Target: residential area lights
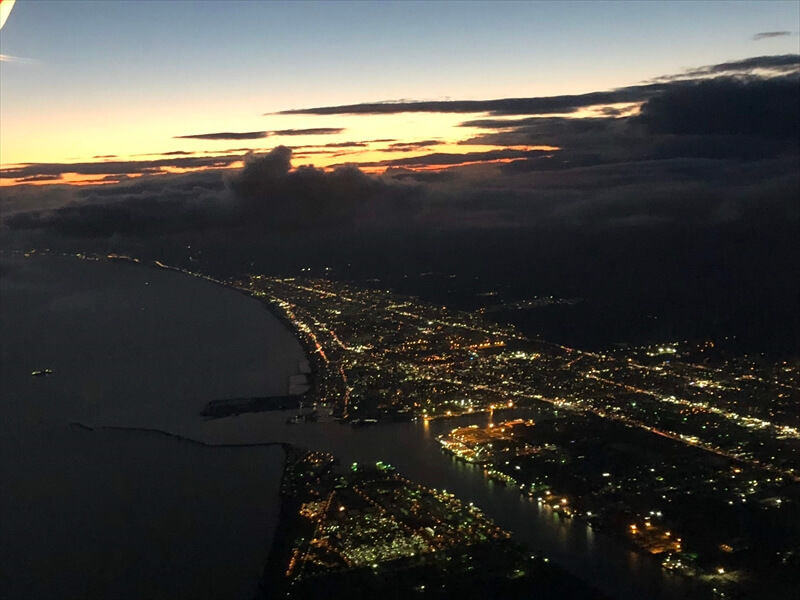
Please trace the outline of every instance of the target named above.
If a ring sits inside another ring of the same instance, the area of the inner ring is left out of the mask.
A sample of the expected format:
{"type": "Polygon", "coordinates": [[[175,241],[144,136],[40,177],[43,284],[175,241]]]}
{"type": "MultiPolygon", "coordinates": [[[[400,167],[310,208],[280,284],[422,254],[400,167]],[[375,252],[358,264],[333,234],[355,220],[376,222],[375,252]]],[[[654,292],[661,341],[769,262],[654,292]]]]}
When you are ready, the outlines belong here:
{"type": "Polygon", "coordinates": [[[679,342],[599,354],[528,339],[510,326],[493,324],[484,314],[456,311],[380,289],[368,289],[330,280],[252,276],[248,280],[230,283],[272,303],[291,322],[319,361],[320,377],[316,389],[317,401],[330,404],[344,419],[418,417],[430,419],[445,418],[530,404],[534,400],[576,413],[588,413],[636,427],[715,454],[797,480],[800,420],[787,408],[800,399],[793,365],[754,375],[737,361],[710,369],[691,354],[712,351],[713,345],[692,346],[679,342]]]}
{"type": "MultiPolygon", "coordinates": [[[[207,275],[161,264],[157,268],[174,269],[246,292],[265,302],[294,329],[306,349],[313,372],[312,402],[345,423],[419,419],[429,428],[442,432],[432,421],[488,412],[495,422],[481,429],[454,428],[439,440],[442,449],[481,467],[496,484],[516,487],[559,517],[587,518],[593,526],[615,531],[646,552],[664,552],[668,568],[699,570],[682,548],[705,545],[699,555],[719,563],[703,563],[703,569],[724,568],[726,581],[732,574],[722,555],[740,557],[746,544],[716,535],[714,522],[707,523],[703,533],[683,524],[693,522],[686,498],[703,499],[719,514],[769,527],[769,511],[783,511],[795,506],[790,486],[800,481],[800,362],[720,355],[714,343],[682,341],[593,352],[528,338],[512,326],[490,321],[488,312],[460,311],[387,291],[324,279],[253,276],[225,283],[207,275]],[[516,415],[531,411],[536,423],[510,425],[503,412],[512,408],[516,415]],[[614,502],[625,507],[622,515],[613,512],[614,502]]],[[[82,255],[83,260],[126,260],[130,258],[82,255]]],[[[791,550],[777,549],[772,554],[782,561],[791,550]]]]}

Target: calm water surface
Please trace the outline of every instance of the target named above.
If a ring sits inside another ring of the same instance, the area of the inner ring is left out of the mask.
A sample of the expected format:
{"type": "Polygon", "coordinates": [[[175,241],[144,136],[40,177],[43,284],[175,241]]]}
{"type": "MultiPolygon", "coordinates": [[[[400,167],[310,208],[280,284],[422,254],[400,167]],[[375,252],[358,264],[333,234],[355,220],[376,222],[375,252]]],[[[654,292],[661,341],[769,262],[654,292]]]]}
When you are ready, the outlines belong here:
{"type": "Polygon", "coordinates": [[[0,259],[0,563],[0,598],[251,598],[261,572],[277,516],[277,494],[283,459],[282,448],[210,449],[155,434],[83,430],[70,426],[70,422],[170,429],[193,419],[205,402],[221,397],[283,393],[303,353],[290,333],[256,301],[196,279],[137,266],[46,257],[27,259],[0,259]],[[50,377],[30,377],[32,369],[52,368],[50,377]]]}

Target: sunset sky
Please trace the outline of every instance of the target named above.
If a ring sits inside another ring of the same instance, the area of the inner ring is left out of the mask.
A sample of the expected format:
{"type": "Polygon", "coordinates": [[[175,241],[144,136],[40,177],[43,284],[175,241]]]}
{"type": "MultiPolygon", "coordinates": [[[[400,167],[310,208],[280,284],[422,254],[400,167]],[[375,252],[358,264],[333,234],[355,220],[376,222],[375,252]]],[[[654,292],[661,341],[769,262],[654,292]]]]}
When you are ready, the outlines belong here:
{"type": "MultiPolygon", "coordinates": [[[[266,151],[281,144],[293,148],[293,164],[324,166],[359,162],[367,172],[382,171],[393,160],[426,155],[470,153],[463,163],[504,161],[560,146],[548,137],[499,145],[480,139],[469,145],[457,143],[497,129],[461,125],[492,113],[484,108],[377,114],[277,114],[281,111],[391,101],[433,101],[547,97],[609,91],[706,66],[754,57],[797,54],[800,19],[797,2],[487,3],[434,2],[430,3],[91,2],[19,0],[0,34],[0,162],[6,171],[26,164],[155,161],[146,173],[238,165],[244,150],[266,151]],[[175,158],[204,158],[182,163],[175,158]]],[[[112,165],[98,173],[70,173],[68,166],[1,179],[4,184],[113,181],[116,174],[139,174],[112,165]]],[[[586,117],[614,104],[622,116],[636,113],[641,98],[630,102],[606,102],[537,114],[586,117]]],[[[538,115],[529,110],[506,113],[502,118],[538,115]]],[[[425,168],[438,168],[435,160],[426,161],[425,168]]],[[[457,158],[437,159],[455,165],[457,158]]]]}

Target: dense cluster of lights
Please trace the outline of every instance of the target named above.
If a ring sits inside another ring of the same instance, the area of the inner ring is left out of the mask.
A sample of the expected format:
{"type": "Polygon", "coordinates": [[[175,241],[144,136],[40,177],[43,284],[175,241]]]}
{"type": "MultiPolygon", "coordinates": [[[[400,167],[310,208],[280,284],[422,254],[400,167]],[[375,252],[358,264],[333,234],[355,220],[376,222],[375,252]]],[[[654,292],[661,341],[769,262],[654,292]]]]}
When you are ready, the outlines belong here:
{"type": "Polygon", "coordinates": [[[334,405],[340,416],[352,420],[402,414],[434,418],[456,416],[535,400],[578,413],[588,412],[786,476],[797,478],[798,449],[795,441],[800,440],[800,423],[790,408],[800,401],[796,366],[786,364],[767,375],[732,362],[729,368],[712,368],[684,357],[686,342],[676,342],[611,353],[586,352],[560,345],[525,339],[514,327],[494,325],[483,314],[456,311],[379,289],[368,289],[330,280],[254,277],[234,285],[271,302],[290,322],[319,361],[317,400],[334,405]]]}

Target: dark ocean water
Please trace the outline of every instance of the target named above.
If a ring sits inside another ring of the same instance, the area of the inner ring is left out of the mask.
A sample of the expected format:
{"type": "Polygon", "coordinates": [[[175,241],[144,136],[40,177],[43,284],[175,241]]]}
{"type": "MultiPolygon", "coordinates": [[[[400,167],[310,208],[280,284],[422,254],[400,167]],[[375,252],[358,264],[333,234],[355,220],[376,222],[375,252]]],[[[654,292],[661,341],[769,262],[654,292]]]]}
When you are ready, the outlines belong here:
{"type": "MultiPolygon", "coordinates": [[[[202,422],[196,413],[207,401],[223,397],[284,393],[303,353],[291,334],[256,301],[196,279],[138,266],[49,257],[0,261],[0,482],[0,598],[250,598],[265,562],[277,513],[277,494],[284,454],[280,446],[236,449],[207,448],[153,433],[86,430],[69,425],[142,427],[170,430],[202,422]],[[53,369],[49,377],[30,377],[32,369],[53,369]]],[[[223,441],[238,442],[234,431],[223,441]]]]}

